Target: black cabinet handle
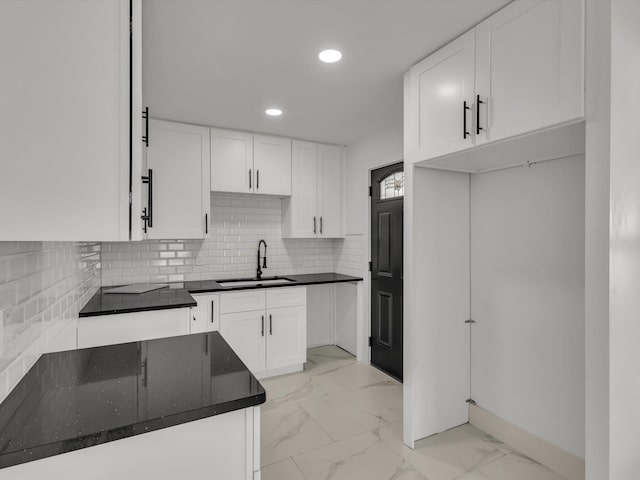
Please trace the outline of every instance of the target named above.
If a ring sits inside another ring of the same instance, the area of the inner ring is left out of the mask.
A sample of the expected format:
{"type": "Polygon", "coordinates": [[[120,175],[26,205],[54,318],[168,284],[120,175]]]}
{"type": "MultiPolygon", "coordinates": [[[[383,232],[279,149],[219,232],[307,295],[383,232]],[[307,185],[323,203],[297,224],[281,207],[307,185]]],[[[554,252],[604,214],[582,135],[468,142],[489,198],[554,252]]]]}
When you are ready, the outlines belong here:
{"type": "Polygon", "coordinates": [[[149,145],[149,110],[148,106],[143,110],[142,114],[142,118],[145,119],[145,134],[142,138],[142,139],[146,146],[147,148],[149,145]]]}
{"type": "Polygon", "coordinates": [[[249,189],[253,188],[252,187],[252,169],[249,169],[249,189]]]}
{"type": "Polygon", "coordinates": [[[206,213],[205,216],[205,234],[208,234],[208,213],[206,213]]]}
{"type": "Polygon", "coordinates": [[[211,316],[210,320],[213,325],[214,321],[214,300],[212,300],[211,303],[211,316]]]}
{"type": "Polygon", "coordinates": [[[321,215],[320,220],[320,234],[323,234],[323,218],[321,215]]]}
{"type": "Polygon", "coordinates": [[[313,217],[313,233],[316,234],[316,217],[313,217]]]}
{"type": "Polygon", "coordinates": [[[261,336],[265,337],[264,336],[264,331],[265,325],[264,321],[265,319],[263,314],[261,317],[262,327],[261,332],[261,336]]]}
{"type": "Polygon", "coordinates": [[[470,134],[467,130],[467,112],[470,108],[471,107],[467,106],[467,102],[463,100],[463,139],[466,139],[469,134],[470,136],[470,134]]]}
{"type": "Polygon", "coordinates": [[[259,188],[259,169],[257,169],[256,172],[256,190],[260,189],[259,188]]]}
{"type": "Polygon", "coordinates": [[[480,95],[477,95],[476,100],[476,133],[478,136],[483,129],[480,125],[480,104],[484,104],[486,102],[484,102],[480,99],[480,95]]]}
{"type": "Polygon", "coordinates": [[[272,335],[272,316],[270,313],[269,318],[269,334],[272,335]]]}
{"type": "Polygon", "coordinates": [[[148,184],[148,206],[143,209],[143,213],[141,217],[144,223],[143,227],[146,234],[147,230],[147,227],[153,227],[153,173],[152,169],[148,169],[148,173],[147,176],[142,176],[141,178],[143,184],[148,184]]]}

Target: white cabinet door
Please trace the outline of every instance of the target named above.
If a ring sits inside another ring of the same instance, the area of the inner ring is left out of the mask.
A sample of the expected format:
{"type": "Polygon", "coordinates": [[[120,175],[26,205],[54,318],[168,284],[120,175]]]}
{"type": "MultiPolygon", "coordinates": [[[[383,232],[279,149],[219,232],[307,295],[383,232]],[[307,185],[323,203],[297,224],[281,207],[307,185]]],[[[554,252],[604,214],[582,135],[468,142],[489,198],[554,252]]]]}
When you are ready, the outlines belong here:
{"type": "Polygon", "coordinates": [[[487,19],[476,27],[476,92],[485,103],[480,105],[480,125],[483,129],[477,139],[478,143],[496,140],[581,118],[584,114],[584,1],[535,0],[514,2],[487,19]]]}
{"type": "Polygon", "coordinates": [[[219,330],[219,309],[220,303],[218,294],[194,294],[193,297],[197,303],[197,307],[192,307],[190,326],[190,333],[200,333],[219,330]]]}
{"type": "Polygon", "coordinates": [[[84,348],[130,342],[188,334],[190,330],[190,308],[181,308],[179,309],[171,309],[107,315],[79,318],[77,329],[77,336],[78,348],[84,348]]]}
{"type": "Polygon", "coordinates": [[[211,179],[210,186],[212,191],[246,193],[253,192],[254,187],[253,154],[253,135],[248,133],[217,129],[211,129],[211,179]]]}
{"type": "Polygon", "coordinates": [[[192,239],[205,238],[208,228],[207,222],[210,208],[209,195],[209,128],[151,119],[149,126],[149,146],[147,150],[147,168],[152,171],[152,222],[148,230],[147,239],[192,239]]]}
{"type": "Polygon", "coordinates": [[[411,109],[409,115],[408,148],[411,153],[410,162],[419,161],[472,147],[474,143],[473,128],[474,79],[475,65],[475,32],[471,30],[414,66],[410,70],[410,87],[411,109]]]}
{"type": "Polygon", "coordinates": [[[318,217],[316,209],[317,197],[317,146],[313,143],[293,140],[292,145],[292,197],[283,200],[283,224],[282,235],[286,238],[315,238],[318,230],[318,217]]]}
{"type": "Polygon", "coordinates": [[[239,357],[254,374],[265,370],[265,331],[266,325],[265,310],[260,311],[256,311],[221,314],[220,319],[220,332],[239,357]]]}
{"type": "MultiPolygon", "coordinates": [[[[129,1],[103,1],[79,2],[74,0],[0,1],[0,57],[3,63],[0,78],[0,157],[2,164],[0,179],[0,240],[100,241],[129,240],[129,130],[131,121],[129,107],[130,92],[129,75],[129,1]]],[[[133,148],[141,148],[140,138],[133,138],[133,148]]],[[[135,121],[140,122],[139,112],[136,108],[135,121]]],[[[141,173],[134,170],[134,182],[141,173]]],[[[135,60],[139,44],[134,44],[135,60]]],[[[138,92],[136,76],[133,87],[138,92]]],[[[133,22],[134,33],[139,20],[133,22]]],[[[134,13],[139,11],[134,3],[134,13]]]]}
{"type": "Polygon", "coordinates": [[[275,369],[303,363],[306,361],[306,306],[290,307],[268,309],[266,361],[266,369],[275,369]]]}
{"type": "Polygon", "coordinates": [[[254,193],[291,196],[291,140],[277,137],[254,135],[254,193]]]}
{"type": "Polygon", "coordinates": [[[317,233],[319,237],[335,238],[344,236],[342,209],[343,205],[342,198],[343,194],[342,181],[343,177],[342,158],[342,148],[334,145],[324,145],[318,144],[317,149],[317,213],[319,217],[317,233]]]}

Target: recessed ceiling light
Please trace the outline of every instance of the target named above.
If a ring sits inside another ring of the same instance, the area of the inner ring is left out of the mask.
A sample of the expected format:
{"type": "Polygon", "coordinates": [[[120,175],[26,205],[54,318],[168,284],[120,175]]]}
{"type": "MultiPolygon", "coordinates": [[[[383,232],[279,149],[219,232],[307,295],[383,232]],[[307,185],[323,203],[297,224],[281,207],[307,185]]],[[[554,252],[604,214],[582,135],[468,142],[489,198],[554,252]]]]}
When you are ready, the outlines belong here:
{"type": "Polygon", "coordinates": [[[266,110],[265,113],[270,116],[278,116],[282,115],[283,111],[281,109],[277,108],[270,108],[266,110]]]}
{"type": "Polygon", "coordinates": [[[333,63],[337,62],[342,59],[342,54],[340,51],[332,49],[328,49],[320,52],[318,56],[320,60],[326,63],[333,63]]]}

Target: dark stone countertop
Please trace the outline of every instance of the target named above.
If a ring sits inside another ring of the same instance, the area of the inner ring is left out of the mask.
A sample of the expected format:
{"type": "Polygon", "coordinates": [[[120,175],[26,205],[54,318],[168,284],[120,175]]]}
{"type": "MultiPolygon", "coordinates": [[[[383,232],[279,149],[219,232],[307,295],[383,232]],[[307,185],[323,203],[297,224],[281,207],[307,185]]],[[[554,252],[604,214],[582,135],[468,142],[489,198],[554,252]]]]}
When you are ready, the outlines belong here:
{"type": "Polygon", "coordinates": [[[79,317],[85,317],[123,313],[190,307],[198,305],[186,289],[170,283],[168,287],[141,294],[112,294],[106,293],[111,287],[102,287],[96,293],[87,303],[79,313],[79,317]]]}
{"type": "Polygon", "coordinates": [[[213,332],[46,354],[40,358],[0,406],[0,469],[47,457],[264,403],[267,397],[263,388],[218,332],[213,332]]]}
{"type": "Polygon", "coordinates": [[[363,278],[333,273],[315,274],[287,275],[279,277],[269,277],[265,275],[264,279],[273,278],[287,278],[294,281],[282,284],[271,284],[246,286],[223,286],[219,283],[238,279],[220,280],[207,280],[170,283],[169,287],[142,294],[106,294],[104,291],[114,287],[102,287],[98,291],[80,311],[78,316],[85,317],[155,310],[196,306],[196,302],[190,294],[204,293],[225,292],[238,290],[303,286],[333,283],[358,282],[363,278]]]}

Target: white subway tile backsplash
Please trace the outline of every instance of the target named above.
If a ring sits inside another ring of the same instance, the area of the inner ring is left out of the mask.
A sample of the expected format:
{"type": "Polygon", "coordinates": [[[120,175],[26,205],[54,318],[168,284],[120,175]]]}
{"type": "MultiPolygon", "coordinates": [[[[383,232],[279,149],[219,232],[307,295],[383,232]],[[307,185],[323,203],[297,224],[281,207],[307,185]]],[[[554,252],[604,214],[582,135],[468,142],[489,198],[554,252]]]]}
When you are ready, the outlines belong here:
{"type": "Polygon", "coordinates": [[[248,195],[213,193],[211,199],[210,237],[205,240],[160,240],[124,243],[106,243],[102,245],[102,262],[101,266],[102,284],[106,286],[136,282],[159,282],[208,279],[213,278],[255,276],[257,244],[263,238],[268,244],[268,268],[264,271],[264,275],[281,275],[301,273],[316,273],[336,270],[335,249],[343,240],[321,239],[281,239],[281,200],[274,197],[260,197],[248,195]]]}
{"type": "Polygon", "coordinates": [[[4,398],[42,353],[47,351],[51,339],[66,325],[77,318],[78,312],[99,286],[100,244],[85,244],[42,242],[0,242],[0,310],[4,311],[4,321],[0,328],[0,401],[4,398]]]}

